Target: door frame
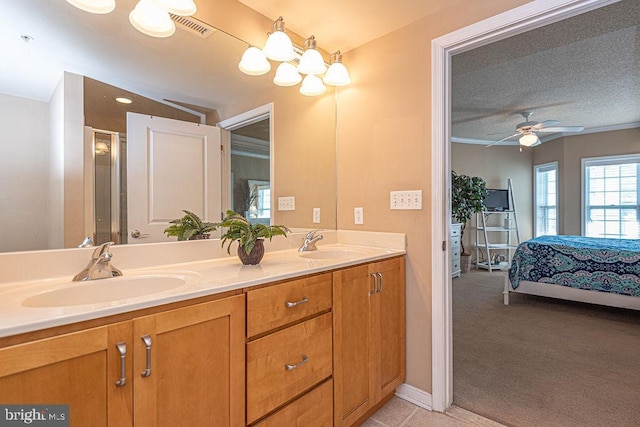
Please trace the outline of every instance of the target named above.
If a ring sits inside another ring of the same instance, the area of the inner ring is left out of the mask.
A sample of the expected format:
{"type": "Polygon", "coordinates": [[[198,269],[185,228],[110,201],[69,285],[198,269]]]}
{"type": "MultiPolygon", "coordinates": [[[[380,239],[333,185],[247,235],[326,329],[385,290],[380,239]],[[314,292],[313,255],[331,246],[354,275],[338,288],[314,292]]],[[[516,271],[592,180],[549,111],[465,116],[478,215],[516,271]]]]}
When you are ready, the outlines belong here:
{"type": "Polygon", "coordinates": [[[614,3],[620,0],[536,0],[432,40],[432,149],[431,163],[432,201],[432,299],[432,410],[443,412],[453,404],[452,289],[450,255],[448,249],[450,242],[449,236],[451,212],[450,199],[451,182],[450,178],[451,168],[450,148],[451,128],[451,56],[527,31],[614,3]]]}

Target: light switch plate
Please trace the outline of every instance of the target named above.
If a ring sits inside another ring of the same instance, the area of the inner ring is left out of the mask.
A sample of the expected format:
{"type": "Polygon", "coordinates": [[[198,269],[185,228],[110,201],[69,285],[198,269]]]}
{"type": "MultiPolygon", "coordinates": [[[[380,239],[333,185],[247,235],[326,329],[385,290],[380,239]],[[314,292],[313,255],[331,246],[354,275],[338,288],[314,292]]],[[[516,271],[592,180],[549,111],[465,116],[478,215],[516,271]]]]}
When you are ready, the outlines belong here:
{"type": "Polygon", "coordinates": [[[363,216],[363,208],[361,207],[355,207],[354,210],[354,223],[357,224],[362,224],[364,223],[363,216]]]}
{"type": "Polygon", "coordinates": [[[320,223],[320,208],[313,208],[313,215],[312,220],[313,218],[313,223],[317,224],[320,223]]]}
{"type": "Polygon", "coordinates": [[[281,211],[294,211],[295,209],[295,197],[293,196],[289,196],[287,197],[279,197],[278,200],[278,210],[281,211]]]}
{"type": "Polygon", "coordinates": [[[422,210],[422,190],[410,190],[406,191],[390,191],[390,210],[422,210]]]}

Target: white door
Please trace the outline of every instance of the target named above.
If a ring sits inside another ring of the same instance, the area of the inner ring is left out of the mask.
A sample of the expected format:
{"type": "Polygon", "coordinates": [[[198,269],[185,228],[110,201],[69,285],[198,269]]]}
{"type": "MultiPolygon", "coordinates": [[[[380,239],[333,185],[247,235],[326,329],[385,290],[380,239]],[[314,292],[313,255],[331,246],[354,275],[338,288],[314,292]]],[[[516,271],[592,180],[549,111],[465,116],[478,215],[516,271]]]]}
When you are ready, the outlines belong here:
{"type": "Polygon", "coordinates": [[[170,225],[169,221],[184,216],[183,209],[194,212],[206,221],[219,222],[221,213],[220,131],[217,127],[127,112],[127,194],[129,243],[136,243],[175,241],[176,237],[167,237],[163,230],[170,225]],[[132,238],[132,232],[139,231],[140,238],[132,238]]]}

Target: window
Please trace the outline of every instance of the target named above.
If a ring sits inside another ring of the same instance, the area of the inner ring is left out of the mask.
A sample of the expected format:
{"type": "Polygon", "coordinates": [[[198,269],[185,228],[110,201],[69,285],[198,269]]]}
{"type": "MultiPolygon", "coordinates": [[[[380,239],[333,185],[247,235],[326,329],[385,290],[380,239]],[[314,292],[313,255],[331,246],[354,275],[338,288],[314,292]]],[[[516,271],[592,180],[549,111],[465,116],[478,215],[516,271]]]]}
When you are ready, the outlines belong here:
{"type": "Polygon", "coordinates": [[[248,183],[252,197],[251,205],[249,211],[249,218],[251,222],[262,222],[268,224],[271,214],[271,201],[270,182],[268,181],[249,180],[248,183]]]}
{"type": "Polygon", "coordinates": [[[534,174],[535,178],[534,185],[535,227],[535,237],[546,235],[557,235],[558,231],[557,226],[558,208],[557,210],[558,199],[557,194],[558,182],[557,178],[558,162],[552,162],[534,166],[534,174]]]}
{"type": "Polygon", "coordinates": [[[636,239],[640,238],[639,216],[640,166],[640,155],[615,156],[582,159],[583,184],[584,192],[583,200],[584,207],[583,234],[590,237],[621,238],[636,239]]]}

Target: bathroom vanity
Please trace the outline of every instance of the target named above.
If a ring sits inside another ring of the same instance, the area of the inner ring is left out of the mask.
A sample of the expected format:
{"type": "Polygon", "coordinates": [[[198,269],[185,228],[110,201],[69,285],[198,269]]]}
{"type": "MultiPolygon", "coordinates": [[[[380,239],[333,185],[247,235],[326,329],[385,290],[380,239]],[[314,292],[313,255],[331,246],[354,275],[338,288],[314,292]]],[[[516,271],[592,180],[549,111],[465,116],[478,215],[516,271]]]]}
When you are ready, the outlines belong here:
{"type": "Polygon", "coordinates": [[[395,246],[368,246],[371,236],[354,240],[353,234],[330,241],[311,254],[299,254],[296,249],[269,250],[260,266],[242,267],[234,257],[124,270],[124,277],[185,277],[184,285],[148,295],[87,304],[83,301],[73,306],[56,305],[55,297],[32,301],[30,306],[15,306],[38,294],[67,289],[65,284],[43,281],[0,285],[0,380],[0,401],[4,404],[69,404],[71,425],[157,426],[164,425],[228,425],[232,426],[351,425],[363,420],[389,398],[405,377],[405,276],[404,235],[395,246]]]}

